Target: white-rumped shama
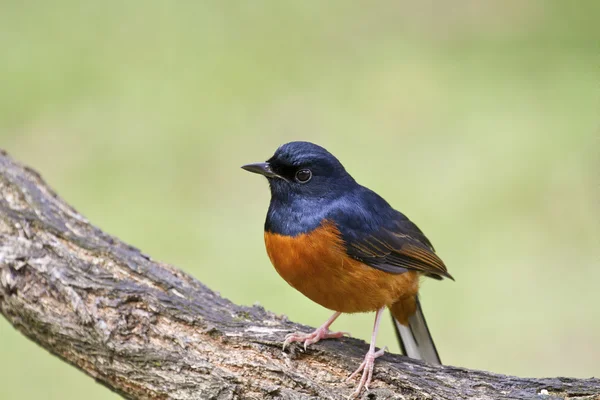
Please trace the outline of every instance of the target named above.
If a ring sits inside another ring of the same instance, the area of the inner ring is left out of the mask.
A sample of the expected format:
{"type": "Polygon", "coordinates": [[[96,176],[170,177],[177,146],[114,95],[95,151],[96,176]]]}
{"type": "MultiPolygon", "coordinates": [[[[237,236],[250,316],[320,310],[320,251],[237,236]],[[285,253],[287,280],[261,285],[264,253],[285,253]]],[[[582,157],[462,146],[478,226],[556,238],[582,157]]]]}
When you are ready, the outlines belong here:
{"type": "Polygon", "coordinates": [[[264,229],[264,237],[268,256],[280,276],[296,289],[315,302],[335,312],[323,325],[310,334],[300,333],[289,334],[285,339],[284,348],[291,342],[304,342],[304,347],[322,339],[343,337],[344,332],[330,332],[329,327],[340,314],[377,311],[369,350],[362,364],[348,379],[363,371],[362,376],[353,396],[358,396],[364,386],[367,390],[372,378],[375,359],[383,354],[385,348],[375,352],[376,337],[382,314],[386,307],[391,310],[403,354],[435,364],[442,364],[424,318],[418,298],[419,278],[425,276],[441,279],[445,277],[452,279],[441,259],[436,255],[430,242],[418,227],[403,214],[395,210],[379,195],[357,183],[334,156],[322,147],[308,142],[291,142],[281,146],[267,162],[244,165],[242,169],[263,175],[269,180],[271,198],[264,229]]]}

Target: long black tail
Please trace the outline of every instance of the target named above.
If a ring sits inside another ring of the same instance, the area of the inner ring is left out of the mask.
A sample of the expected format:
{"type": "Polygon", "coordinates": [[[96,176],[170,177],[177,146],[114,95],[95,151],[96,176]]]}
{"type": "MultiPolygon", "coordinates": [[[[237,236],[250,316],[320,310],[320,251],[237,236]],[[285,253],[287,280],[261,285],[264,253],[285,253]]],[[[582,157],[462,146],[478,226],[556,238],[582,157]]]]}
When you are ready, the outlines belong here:
{"type": "Polygon", "coordinates": [[[403,354],[415,359],[423,360],[431,364],[437,364],[441,365],[442,363],[431,335],[426,322],[418,296],[416,302],[416,312],[408,318],[408,325],[401,324],[397,319],[392,316],[394,325],[401,349],[403,354]]]}

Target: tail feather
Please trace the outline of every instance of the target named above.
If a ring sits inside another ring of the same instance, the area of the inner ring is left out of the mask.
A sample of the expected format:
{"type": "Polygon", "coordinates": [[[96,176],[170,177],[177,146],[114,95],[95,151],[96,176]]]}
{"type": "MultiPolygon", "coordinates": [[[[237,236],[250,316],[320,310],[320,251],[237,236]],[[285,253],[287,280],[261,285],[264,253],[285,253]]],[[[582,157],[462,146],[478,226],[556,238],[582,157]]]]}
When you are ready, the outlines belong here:
{"type": "Polygon", "coordinates": [[[397,335],[400,345],[403,354],[415,359],[423,360],[431,364],[437,364],[441,365],[442,363],[427,325],[418,296],[416,299],[416,312],[408,318],[408,324],[402,324],[397,319],[392,316],[397,335]]]}

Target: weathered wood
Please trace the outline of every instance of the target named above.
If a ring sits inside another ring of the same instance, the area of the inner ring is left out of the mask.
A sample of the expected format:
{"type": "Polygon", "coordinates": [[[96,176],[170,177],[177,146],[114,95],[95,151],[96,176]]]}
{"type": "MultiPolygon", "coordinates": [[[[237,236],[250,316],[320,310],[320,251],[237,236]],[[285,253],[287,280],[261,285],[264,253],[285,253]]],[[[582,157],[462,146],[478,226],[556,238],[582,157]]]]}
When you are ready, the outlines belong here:
{"type": "MultiPolygon", "coordinates": [[[[351,393],[356,382],[347,385],[344,380],[361,361],[368,347],[363,341],[347,338],[314,344],[306,354],[294,345],[290,352],[282,353],[281,344],[286,333],[311,328],[293,323],[260,307],[240,307],[224,299],[190,276],[171,266],[155,261],[138,250],[99,230],[59,198],[34,171],[15,162],[6,153],[0,152],[0,311],[11,324],[26,336],[62,359],[83,371],[110,389],[128,399],[270,399],[343,398],[351,393]]],[[[448,366],[436,367],[388,353],[377,361],[372,389],[363,397],[382,399],[471,399],[596,398],[600,392],[600,379],[526,379],[448,366]],[[538,396],[545,390],[549,395],[538,396]]]]}

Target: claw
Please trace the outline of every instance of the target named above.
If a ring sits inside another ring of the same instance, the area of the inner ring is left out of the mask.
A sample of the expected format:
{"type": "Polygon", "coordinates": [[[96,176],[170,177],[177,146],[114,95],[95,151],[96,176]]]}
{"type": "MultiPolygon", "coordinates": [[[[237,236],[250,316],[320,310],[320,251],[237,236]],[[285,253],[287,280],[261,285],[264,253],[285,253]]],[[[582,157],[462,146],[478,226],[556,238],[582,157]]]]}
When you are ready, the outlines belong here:
{"type": "Polygon", "coordinates": [[[352,373],[346,380],[347,383],[349,381],[362,371],[362,375],[358,385],[355,391],[351,394],[349,398],[357,398],[364,387],[365,391],[369,391],[369,386],[371,382],[373,375],[375,359],[383,355],[387,349],[387,346],[378,351],[370,350],[366,355],[364,361],[360,365],[357,370],[352,373]]]}
{"type": "Polygon", "coordinates": [[[323,339],[334,338],[339,338],[350,334],[347,332],[330,332],[327,328],[321,327],[310,333],[303,333],[299,332],[286,335],[283,345],[283,351],[290,344],[293,342],[303,342],[303,347],[306,352],[308,346],[317,342],[323,339]]]}
{"type": "Polygon", "coordinates": [[[313,332],[309,334],[303,333],[291,333],[286,336],[283,345],[283,352],[290,343],[295,342],[304,342],[304,350],[306,351],[308,345],[313,344],[317,342],[322,339],[333,338],[337,338],[350,334],[347,332],[330,332],[329,327],[339,316],[342,312],[336,312],[321,326],[313,332]]]}

